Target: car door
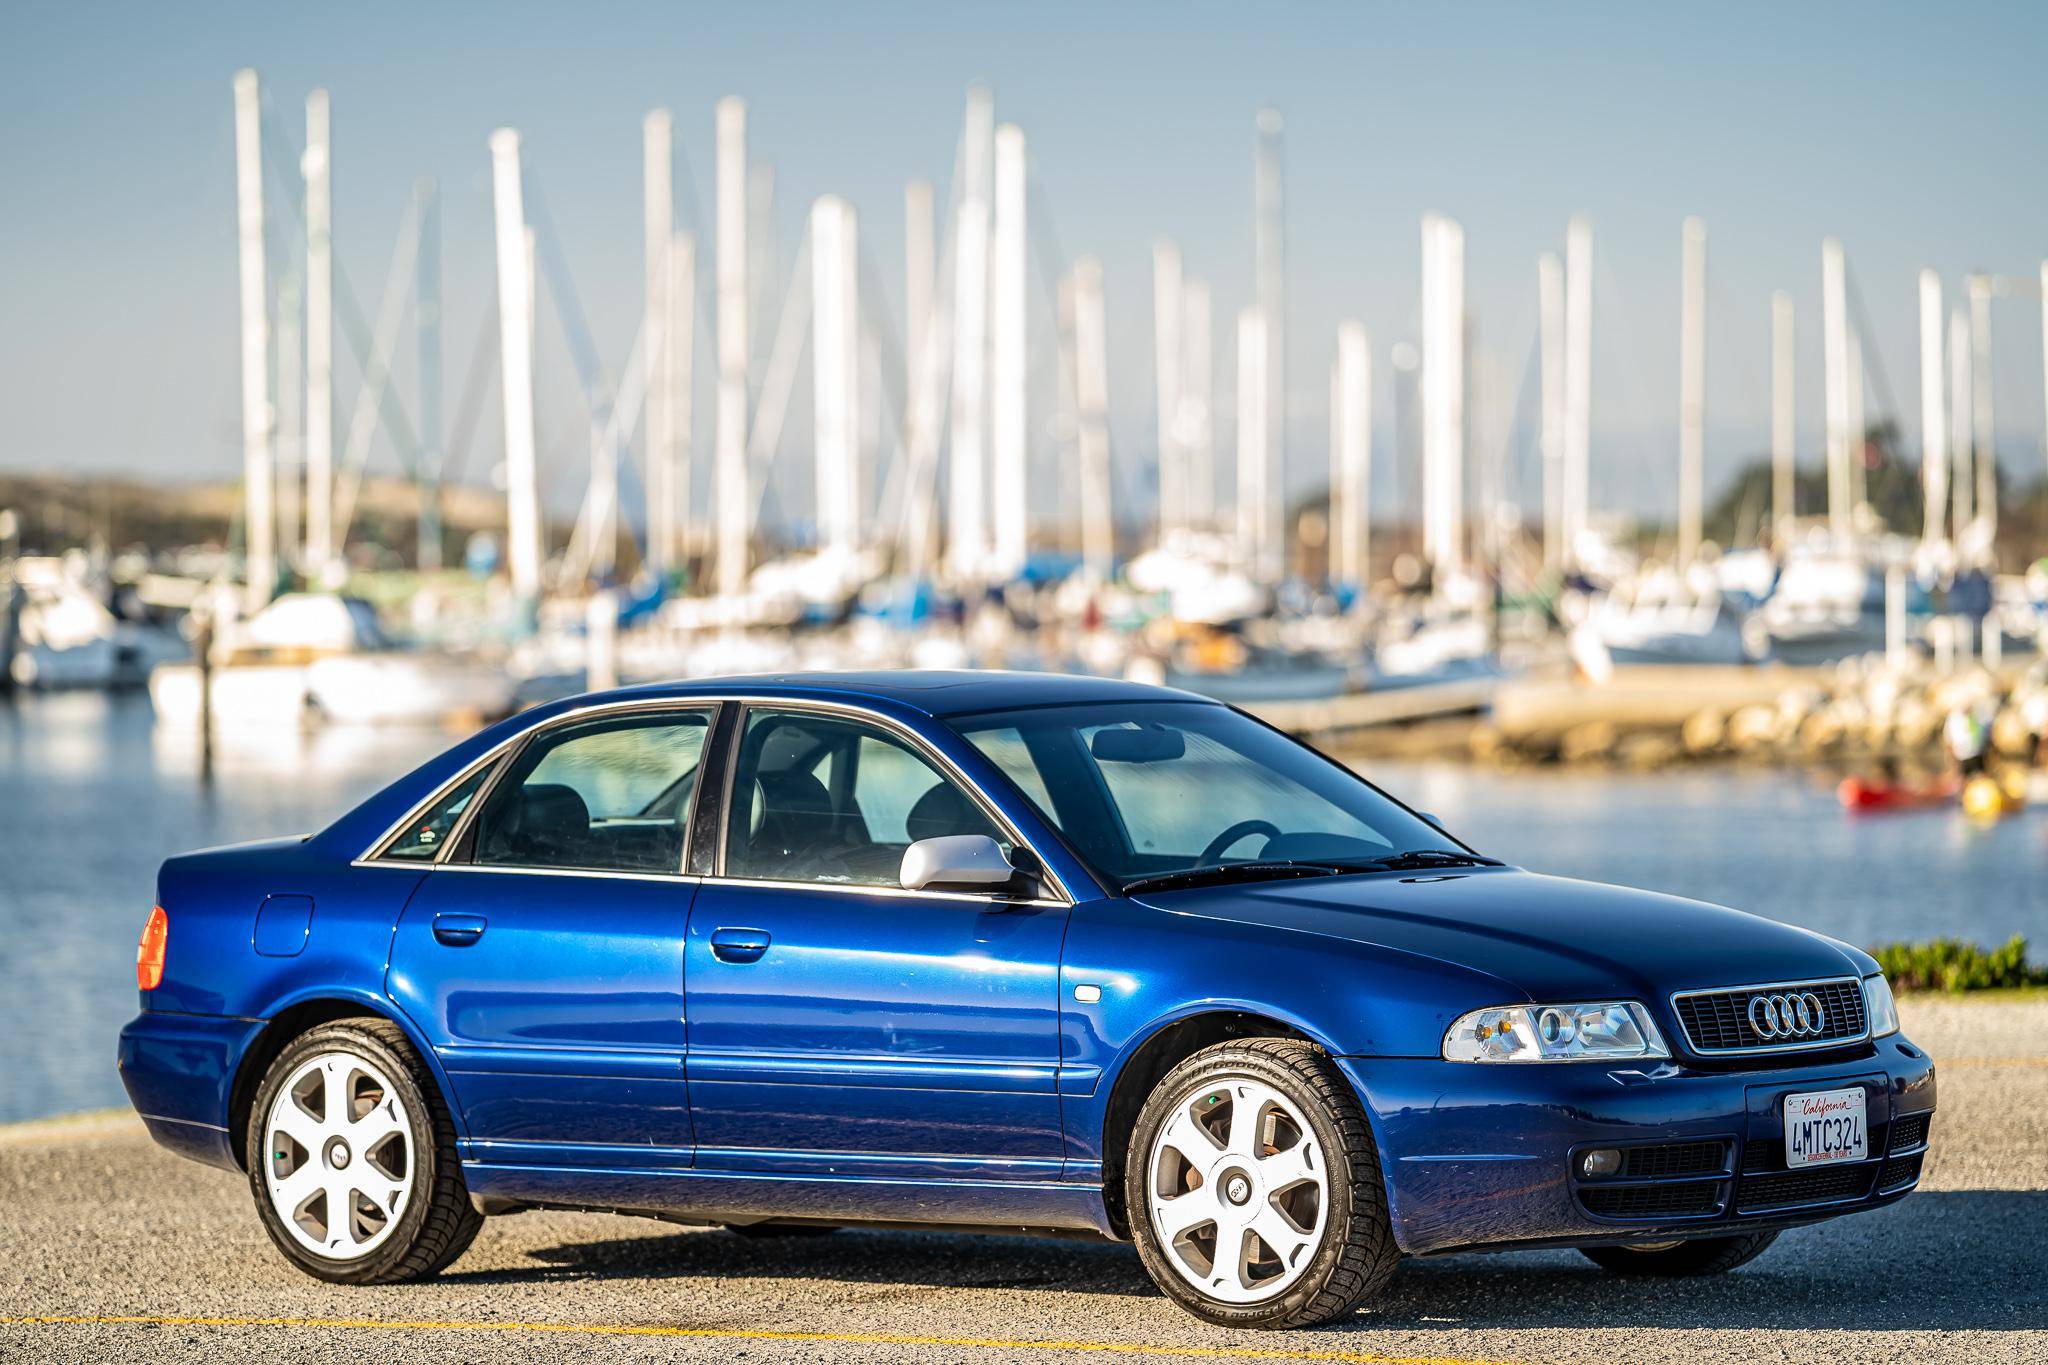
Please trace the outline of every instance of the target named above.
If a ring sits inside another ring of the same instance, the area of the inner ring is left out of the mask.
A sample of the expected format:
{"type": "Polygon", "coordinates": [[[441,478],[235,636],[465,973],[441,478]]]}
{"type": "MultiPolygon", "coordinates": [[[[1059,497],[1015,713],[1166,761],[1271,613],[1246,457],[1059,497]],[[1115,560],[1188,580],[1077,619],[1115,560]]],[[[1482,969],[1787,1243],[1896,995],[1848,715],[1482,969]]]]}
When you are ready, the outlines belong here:
{"type": "Polygon", "coordinates": [[[467,1134],[469,1159],[503,1163],[642,1168],[690,1164],[692,1140],[684,1065],[684,937],[696,880],[683,875],[688,828],[713,708],[618,708],[540,728],[508,757],[470,820],[412,898],[394,936],[387,988],[427,1036],[444,1066],[467,1134]]]}
{"type": "Polygon", "coordinates": [[[1058,1094],[1058,960],[1069,907],[1043,893],[1017,897],[906,891],[897,881],[903,851],[913,839],[971,832],[1014,838],[992,810],[915,738],[875,719],[802,708],[755,706],[746,711],[730,765],[718,873],[703,883],[691,911],[684,969],[691,1031],[689,1066],[699,1168],[820,1175],[1025,1180],[1057,1178],[1063,1154],[1058,1094]]]}

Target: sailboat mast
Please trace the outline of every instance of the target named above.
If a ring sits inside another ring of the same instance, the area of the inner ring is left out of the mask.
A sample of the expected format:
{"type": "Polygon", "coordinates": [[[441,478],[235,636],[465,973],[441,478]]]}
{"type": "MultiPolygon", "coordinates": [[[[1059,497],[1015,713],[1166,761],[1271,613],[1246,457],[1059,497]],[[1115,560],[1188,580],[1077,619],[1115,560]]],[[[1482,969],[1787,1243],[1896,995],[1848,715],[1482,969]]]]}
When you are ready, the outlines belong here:
{"type": "Polygon", "coordinates": [[[1076,370],[1076,392],[1082,500],[1083,567],[1096,583],[1108,583],[1114,568],[1114,523],[1108,448],[1106,350],[1101,262],[1090,255],[1077,260],[1073,268],[1073,297],[1076,370]]]}
{"type": "Polygon", "coordinates": [[[1025,134],[1018,126],[1004,123],[994,133],[994,220],[992,250],[990,391],[993,567],[997,579],[1006,581],[1022,576],[1028,555],[1029,520],[1027,374],[1027,170],[1025,134]]]}
{"type": "Polygon", "coordinates": [[[1938,272],[1925,268],[1919,274],[1921,410],[1922,422],[1922,478],[1925,512],[1922,542],[1931,547],[1946,539],[1945,517],[1948,485],[1947,416],[1944,402],[1942,285],[1938,272]]]}
{"type": "Polygon", "coordinates": [[[1969,283],[1972,390],[1971,397],[1977,520],[1982,524],[1981,539],[1987,554],[1995,539],[1998,516],[1993,401],[1993,379],[1991,329],[1992,280],[1984,274],[1971,275],[1969,283]]]}
{"type": "Polygon", "coordinates": [[[1565,562],[1568,567],[1576,562],[1590,521],[1590,403],[1592,372],[1591,329],[1592,303],[1593,239],[1590,219],[1582,215],[1572,217],[1567,232],[1566,286],[1563,511],[1561,518],[1565,562]]]}
{"type": "Polygon", "coordinates": [[[1161,544],[1188,523],[1188,491],[1182,439],[1183,324],[1184,284],[1180,252],[1176,242],[1162,237],[1153,244],[1153,275],[1159,540],[1161,544]]]}
{"type": "Polygon", "coordinates": [[[990,156],[993,131],[993,100],[988,89],[976,85],[969,92],[963,135],[963,185],[956,219],[954,314],[954,364],[952,380],[950,522],[947,544],[949,569],[957,583],[978,583],[988,567],[986,462],[985,458],[990,156]]]}
{"type": "Polygon", "coordinates": [[[1562,568],[1566,554],[1562,531],[1565,410],[1565,286],[1563,262],[1555,252],[1544,252],[1538,259],[1540,387],[1540,430],[1539,445],[1542,467],[1543,533],[1543,560],[1546,571],[1554,573],[1562,568]]]}
{"type": "Polygon", "coordinates": [[[1705,346],[1706,229],[1700,217],[1689,217],[1683,227],[1682,334],[1681,338],[1678,562],[1681,569],[1691,566],[1698,556],[1702,539],[1705,346]]]}
{"type": "Polygon", "coordinates": [[[811,213],[812,323],[816,518],[821,549],[843,561],[855,550],[865,503],[858,453],[859,350],[857,225],[853,209],[845,200],[829,195],[816,200],[811,213]]]}
{"type": "Polygon", "coordinates": [[[1424,556],[1440,580],[1463,569],[1463,531],[1466,374],[1464,311],[1464,245],[1462,229],[1450,218],[1430,213],[1423,220],[1423,263],[1424,556]]]}
{"type": "Polygon", "coordinates": [[[442,566],[441,482],[443,457],[440,239],[438,182],[424,176],[416,185],[420,212],[415,311],[421,431],[418,481],[417,566],[422,573],[438,572],[442,566]]]}
{"type": "Polygon", "coordinates": [[[535,447],[533,381],[535,298],[534,249],[524,213],[520,136],[516,130],[501,127],[490,138],[493,174],[507,501],[507,561],[514,595],[524,605],[538,600],[542,554],[535,447]]]}
{"type": "Polygon", "coordinates": [[[305,200],[306,262],[306,349],[304,562],[309,573],[320,574],[333,557],[333,439],[334,435],[330,113],[328,93],[322,88],[311,91],[306,100],[306,145],[302,160],[305,200]]]}
{"type": "Polygon", "coordinates": [[[268,602],[275,579],[273,456],[271,446],[272,409],[269,388],[269,335],[262,182],[260,86],[256,71],[245,68],[234,77],[237,212],[240,288],[245,507],[246,607],[252,613],[268,602]]]}
{"type": "Polygon", "coordinates": [[[1951,309],[1948,326],[1950,449],[1953,473],[1953,535],[1959,545],[1967,543],[1974,519],[1973,416],[1970,345],[1967,319],[1963,309],[1959,307],[1951,309]]]}
{"type": "Polygon", "coordinates": [[[1286,361],[1287,309],[1283,147],[1284,121],[1278,109],[1263,107],[1256,116],[1257,154],[1255,195],[1257,300],[1262,322],[1265,363],[1262,415],[1266,430],[1259,455],[1266,466],[1260,476],[1261,501],[1256,510],[1259,529],[1256,548],[1259,575],[1267,582],[1277,582],[1285,576],[1284,498],[1287,436],[1286,361]]]}
{"type": "Polygon", "coordinates": [[[1822,243],[1824,361],[1828,506],[1830,530],[1837,552],[1846,550],[1851,540],[1848,387],[1848,333],[1846,315],[1844,252],[1839,240],[1830,236],[1822,243]]]}
{"type": "Polygon", "coordinates": [[[671,349],[671,274],[673,270],[673,116],[667,109],[651,110],[643,119],[643,363],[645,375],[645,442],[646,566],[658,578],[667,575],[675,548],[676,469],[674,359],[671,349]]]}
{"type": "Polygon", "coordinates": [[[1269,427],[1267,421],[1267,386],[1270,374],[1267,363],[1268,329],[1262,311],[1255,305],[1239,312],[1237,335],[1237,524],[1238,558],[1242,567],[1260,581],[1266,581],[1261,551],[1269,427]]]}
{"type": "Polygon", "coordinates": [[[1795,317],[1793,299],[1784,291],[1775,291],[1771,300],[1772,417],[1771,422],[1772,520],[1781,546],[1789,535],[1796,517],[1796,424],[1795,317]]]}
{"type": "Polygon", "coordinates": [[[715,488],[716,586],[728,601],[736,600],[745,588],[751,532],[751,504],[747,463],[748,273],[748,200],[746,134],[747,106],[739,97],[726,97],[717,104],[715,182],[718,374],[715,488]]]}
{"type": "Polygon", "coordinates": [[[1339,325],[1333,392],[1338,418],[1333,424],[1335,463],[1330,531],[1334,579],[1363,595],[1369,579],[1371,412],[1369,337],[1363,323],[1349,320],[1339,325]]]}
{"type": "Polygon", "coordinates": [[[1215,478],[1213,431],[1211,307],[1207,282],[1193,277],[1184,277],[1181,316],[1183,372],[1179,387],[1184,430],[1182,448],[1185,472],[1185,523],[1196,528],[1208,528],[1214,520],[1215,478]]]}

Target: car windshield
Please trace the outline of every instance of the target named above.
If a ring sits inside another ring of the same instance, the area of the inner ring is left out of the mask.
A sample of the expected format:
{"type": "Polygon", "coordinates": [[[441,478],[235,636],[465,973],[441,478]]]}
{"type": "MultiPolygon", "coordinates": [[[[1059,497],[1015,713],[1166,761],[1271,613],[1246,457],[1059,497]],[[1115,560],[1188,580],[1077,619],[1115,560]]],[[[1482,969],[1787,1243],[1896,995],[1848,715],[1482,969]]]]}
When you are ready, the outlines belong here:
{"type": "Polygon", "coordinates": [[[1336,871],[1441,850],[1445,859],[1471,858],[1448,835],[1312,750],[1226,707],[1204,703],[1150,702],[1040,708],[956,718],[953,727],[1006,774],[1099,876],[1121,889],[1227,880],[1233,868],[1245,879],[1290,869],[1336,871]]]}

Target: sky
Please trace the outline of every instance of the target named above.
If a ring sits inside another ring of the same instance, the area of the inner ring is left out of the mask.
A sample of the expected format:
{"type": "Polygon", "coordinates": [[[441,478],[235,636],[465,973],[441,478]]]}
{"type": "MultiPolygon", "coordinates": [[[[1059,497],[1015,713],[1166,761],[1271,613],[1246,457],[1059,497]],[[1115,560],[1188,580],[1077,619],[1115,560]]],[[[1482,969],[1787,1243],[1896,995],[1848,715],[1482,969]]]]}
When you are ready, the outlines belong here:
{"type": "MultiPolygon", "coordinates": [[[[1150,246],[1168,234],[1215,291],[1220,452],[1228,453],[1234,315],[1251,295],[1254,115],[1266,103],[1285,116],[1289,270],[1289,486],[1311,488],[1325,478],[1328,374],[1338,322],[1356,317],[1370,329],[1375,373],[1375,497],[1409,499],[1416,481],[1394,456],[1389,355],[1416,334],[1421,214],[1449,213],[1465,227],[1470,319],[1499,395],[1533,393],[1537,258],[1581,211],[1595,223],[1594,485],[1597,502],[1654,509],[1676,497],[1679,235],[1688,214],[1709,230],[1707,457],[1710,484],[1766,446],[1769,295],[1783,288],[1797,306],[1800,458],[1821,459],[1820,241],[1839,235],[1869,322],[1872,416],[1896,415],[1918,448],[1917,271],[1939,269],[1952,302],[1973,270],[2020,282],[1994,309],[1997,433],[2003,459],[2025,481],[2045,470],[2039,268],[2047,251],[2048,7],[2025,5],[1221,5],[357,4],[341,7],[18,3],[0,12],[0,471],[115,471],[176,480],[234,477],[241,455],[230,78],[243,65],[260,71],[272,128],[298,140],[307,90],[331,91],[337,260],[363,312],[373,312],[414,179],[435,176],[442,194],[448,405],[455,410],[494,311],[487,135],[516,126],[605,365],[624,366],[641,312],[640,122],[650,107],[673,109],[693,202],[709,210],[713,104],[727,94],[749,101],[751,155],[774,165],[778,254],[788,269],[817,195],[851,200],[879,296],[863,303],[900,329],[904,181],[950,181],[966,87],[982,80],[1028,139],[1033,190],[1035,346],[1050,340],[1048,263],[1091,252],[1103,260],[1118,493],[1142,503],[1154,439],[1150,246]]],[[[572,498],[588,466],[582,413],[560,332],[543,322],[541,428],[550,496],[572,498]]],[[[808,430],[800,403],[775,468],[793,517],[804,512],[808,430]]],[[[1053,501],[1050,345],[1033,380],[1041,507],[1053,501]]],[[[500,435],[487,388],[460,475],[488,478],[500,435]]],[[[1526,478],[1529,441],[1499,413],[1490,461],[1526,478]]],[[[292,250],[288,191],[272,180],[273,281],[292,250]]],[[[338,385],[344,424],[359,380],[345,343],[338,385]]],[[[401,396],[413,382],[409,337],[395,372],[401,396]]]]}

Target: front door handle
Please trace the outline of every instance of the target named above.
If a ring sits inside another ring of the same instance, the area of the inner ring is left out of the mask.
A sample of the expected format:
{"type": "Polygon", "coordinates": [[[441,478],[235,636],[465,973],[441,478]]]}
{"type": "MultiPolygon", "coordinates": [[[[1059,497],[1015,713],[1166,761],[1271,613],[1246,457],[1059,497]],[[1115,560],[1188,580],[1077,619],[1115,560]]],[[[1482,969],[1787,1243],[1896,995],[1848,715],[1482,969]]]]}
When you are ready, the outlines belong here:
{"type": "Polygon", "coordinates": [[[764,955],[771,942],[771,935],[763,929],[735,928],[718,928],[709,936],[714,956],[723,961],[736,964],[754,963],[764,955]]]}
{"type": "Polygon", "coordinates": [[[482,916],[469,914],[436,914],[433,923],[433,933],[438,942],[450,947],[464,947],[475,943],[482,937],[488,921],[482,916]]]}

